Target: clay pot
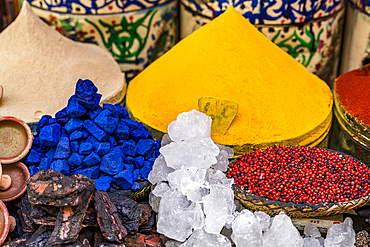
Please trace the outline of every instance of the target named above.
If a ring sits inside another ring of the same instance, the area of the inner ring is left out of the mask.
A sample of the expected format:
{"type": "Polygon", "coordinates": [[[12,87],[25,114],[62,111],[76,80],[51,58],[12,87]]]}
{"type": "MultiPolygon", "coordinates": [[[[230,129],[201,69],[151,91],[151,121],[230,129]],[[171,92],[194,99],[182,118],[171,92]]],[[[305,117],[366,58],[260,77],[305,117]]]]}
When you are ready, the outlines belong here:
{"type": "Polygon", "coordinates": [[[8,233],[13,231],[15,227],[15,221],[14,217],[10,216],[6,207],[4,203],[0,200],[0,245],[2,245],[6,239],[8,234],[8,233]]]}
{"type": "Polygon", "coordinates": [[[7,116],[3,117],[0,117],[0,163],[5,164],[9,164],[14,163],[25,157],[31,148],[33,137],[30,127],[26,123],[19,119],[14,117],[7,116]]]}
{"type": "MultiPolygon", "coordinates": [[[[0,187],[0,200],[4,201],[5,202],[11,201],[21,196],[26,190],[27,189],[26,184],[27,181],[30,177],[30,173],[26,165],[25,165],[21,162],[15,162],[17,163],[6,165],[2,165],[2,175],[0,172],[0,177],[3,176],[9,176],[11,181],[11,186],[7,188],[9,189],[3,190],[2,191],[0,187]]],[[[1,187],[1,182],[0,185],[1,187]]]]}

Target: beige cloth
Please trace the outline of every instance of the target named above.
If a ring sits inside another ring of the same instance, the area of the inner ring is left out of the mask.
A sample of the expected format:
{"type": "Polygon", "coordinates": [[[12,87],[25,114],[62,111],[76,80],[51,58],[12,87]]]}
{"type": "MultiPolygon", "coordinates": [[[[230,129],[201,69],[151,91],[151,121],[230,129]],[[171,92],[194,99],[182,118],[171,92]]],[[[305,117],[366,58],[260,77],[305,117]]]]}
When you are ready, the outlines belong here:
{"type": "Polygon", "coordinates": [[[15,116],[27,122],[37,122],[44,114],[53,115],[66,106],[70,96],[74,94],[75,86],[78,79],[91,79],[98,88],[98,93],[102,94],[102,101],[109,99],[122,92],[126,86],[124,79],[124,75],[121,71],[118,64],[109,52],[96,45],[77,42],[70,40],[51,28],[33,13],[27,1],[24,1],[22,9],[16,20],[0,34],[0,84],[4,89],[4,94],[0,102],[0,116],[15,116]]]}

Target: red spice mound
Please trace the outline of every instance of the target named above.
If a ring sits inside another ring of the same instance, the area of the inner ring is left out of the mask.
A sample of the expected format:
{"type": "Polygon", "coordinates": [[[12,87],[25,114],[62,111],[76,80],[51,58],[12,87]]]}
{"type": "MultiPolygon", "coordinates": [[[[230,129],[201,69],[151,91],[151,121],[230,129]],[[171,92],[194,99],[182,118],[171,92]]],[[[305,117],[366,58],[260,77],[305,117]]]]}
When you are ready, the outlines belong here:
{"type": "Polygon", "coordinates": [[[303,203],[314,203],[337,202],[349,201],[356,198],[364,197],[370,193],[370,169],[364,164],[350,156],[331,151],[321,148],[300,146],[296,147],[275,146],[264,150],[257,150],[253,152],[243,154],[230,164],[227,173],[227,177],[234,178],[234,183],[238,186],[253,194],[274,200],[286,202],[303,203]]]}
{"type": "Polygon", "coordinates": [[[342,75],[338,77],[335,83],[335,89],[338,96],[340,102],[349,113],[370,126],[370,64],[359,69],[353,70],[342,75]]]}

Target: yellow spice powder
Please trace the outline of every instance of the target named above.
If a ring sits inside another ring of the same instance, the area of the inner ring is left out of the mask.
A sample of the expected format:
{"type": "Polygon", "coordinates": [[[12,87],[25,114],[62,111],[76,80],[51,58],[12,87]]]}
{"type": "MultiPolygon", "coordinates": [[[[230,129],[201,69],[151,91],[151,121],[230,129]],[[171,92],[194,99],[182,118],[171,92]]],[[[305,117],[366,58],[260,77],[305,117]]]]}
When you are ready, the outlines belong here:
{"type": "Polygon", "coordinates": [[[331,122],[332,94],[326,83],[311,73],[307,69],[278,47],[262,34],[231,6],[224,13],[182,40],[169,51],[153,63],[130,82],[127,92],[126,103],[133,116],[152,128],[161,132],[167,132],[167,127],[169,123],[176,119],[178,114],[198,108],[198,100],[204,96],[209,96],[233,100],[239,104],[239,109],[237,114],[226,134],[212,132],[212,138],[217,143],[241,148],[245,151],[252,147],[263,147],[278,143],[288,145],[310,145],[329,130],[331,122]]]}

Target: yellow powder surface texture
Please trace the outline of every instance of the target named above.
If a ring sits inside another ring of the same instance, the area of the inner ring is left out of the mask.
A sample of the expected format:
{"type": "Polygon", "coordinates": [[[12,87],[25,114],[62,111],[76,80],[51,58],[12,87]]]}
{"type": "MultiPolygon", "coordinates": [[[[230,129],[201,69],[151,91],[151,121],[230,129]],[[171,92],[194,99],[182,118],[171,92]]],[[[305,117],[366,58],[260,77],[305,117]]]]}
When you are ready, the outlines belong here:
{"type": "Polygon", "coordinates": [[[31,8],[27,1],[24,1],[21,11],[14,22],[7,27],[0,35],[0,84],[4,89],[3,97],[0,101],[0,116],[12,116],[17,117],[27,122],[37,122],[44,114],[53,115],[67,105],[68,100],[74,93],[76,82],[80,79],[90,79],[97,87],[103,101],[113,98],[126,89],[124,75],[121,71],[118,64],[110,53],[96,45],[72,41],[51,28],[32,12],[31,8]]]}
{"type": "Polygon", "coordinates": [[[152,128],[165,133],[169,123],[176,119],[178,114],[198,108],[198,100],[204,96],[216,97],[236,101],[239,105],[239,110],[233,122],[225,134],[212,132],[212,137],[215,142],[226,145],[246,146],[261,146],[280,143],[294,145],[306,145],[311,143],[327,131],[331,123],[332,95],[330,89],[325,82],[309,72],[306,68],[273,43],[261,33],[231,6],[223,14],[182,40],[165,54],[154,62],[130,82],[127,92],[126,104],[133,116],[152,128]]]}

